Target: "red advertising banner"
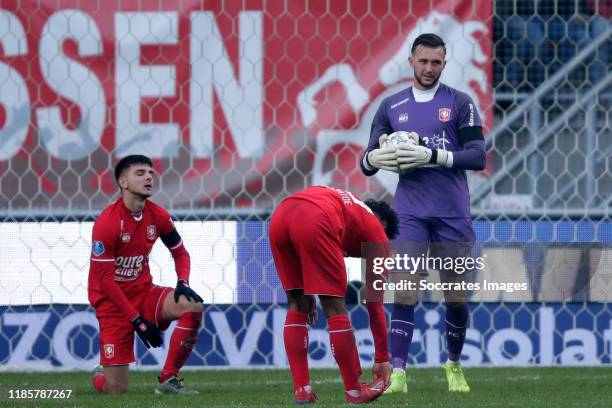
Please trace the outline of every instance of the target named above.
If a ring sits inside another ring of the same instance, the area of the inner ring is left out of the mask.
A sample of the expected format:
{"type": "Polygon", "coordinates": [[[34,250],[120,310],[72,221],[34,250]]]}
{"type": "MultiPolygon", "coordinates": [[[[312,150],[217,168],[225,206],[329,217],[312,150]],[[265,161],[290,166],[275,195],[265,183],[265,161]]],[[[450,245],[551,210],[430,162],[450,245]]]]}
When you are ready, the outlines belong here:
{"type": "Polygon", "coordinates": [[[423,2],[265,1],[175,1],[153,2],[131,1],[12,1],[0,1],[0,208],[5,212],[27,210],[36,215],[55,208],[94,210],[104,207],[117,191],[111,170],[120,157],[136,153],[151,156],[160,175],[154,200],[173,209],[268,209],[288,194],[312,184],[328,184],[366,195],[393,193],[394,180],[383,174],[367,179],[359,171],[358,156],[367,143],[372,118],[382,98],[410,84],[413,76],[407,60],[414,37],[424,32],[437,32],[447,42],[447,64],[441,81],[468,93],[476,102],[488,128],[492,125],[492,3],[467,0],[423,2]]]}

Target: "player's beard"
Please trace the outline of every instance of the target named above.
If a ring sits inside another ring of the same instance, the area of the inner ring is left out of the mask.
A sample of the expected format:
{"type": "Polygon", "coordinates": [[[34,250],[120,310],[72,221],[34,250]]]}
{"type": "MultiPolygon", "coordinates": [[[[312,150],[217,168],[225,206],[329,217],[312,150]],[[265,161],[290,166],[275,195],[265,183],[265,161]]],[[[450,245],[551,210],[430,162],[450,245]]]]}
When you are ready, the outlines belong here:
{"type": "Polygon", "coordinates": [[[439,80],[441,75],[441,73],[436,76],[432,82],[431,85],[424,84],[421,79],[422,77],[422,75],[418,75],[415,70],[415,81],[420,85],[427,90],[432,88],[435,87],[439,80]]]}

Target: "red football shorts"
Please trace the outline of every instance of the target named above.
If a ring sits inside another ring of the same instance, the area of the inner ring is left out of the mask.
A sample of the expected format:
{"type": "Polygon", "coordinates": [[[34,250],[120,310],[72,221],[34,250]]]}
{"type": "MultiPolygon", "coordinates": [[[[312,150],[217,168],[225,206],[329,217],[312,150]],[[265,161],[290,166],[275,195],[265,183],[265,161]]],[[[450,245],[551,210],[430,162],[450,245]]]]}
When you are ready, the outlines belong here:
{"type": "Polygon", "coordinates": [[[329,295],[341,297],[345,297],[347,286],[347,275],[344,261],[341,238],[344,225],[340,216],[332,211],[327,211],[308,201],[299,199],[289,199],[282,202],[271,217],[269,236],[272,253],[278,274],[285,290],[303,289],[305,294],[329,295]]]}
{"type": "MultiPolygon", "coordinates": [[[[96,315],[98,319],[100,328],[100,362],[101,366],[124,365],[135,361],[134,350],[134,330],[131,322],[115,308],[106,303],[110,300],[105,300],[96,307],[96,315]]],[[[162,312],[164,299],[172,292],[174,288],[157,286],[152,284],[128,299],[130,302],[145,319],[155,324],[161,331],[168,328],[170,321],[162,321],[162,312]]]]}

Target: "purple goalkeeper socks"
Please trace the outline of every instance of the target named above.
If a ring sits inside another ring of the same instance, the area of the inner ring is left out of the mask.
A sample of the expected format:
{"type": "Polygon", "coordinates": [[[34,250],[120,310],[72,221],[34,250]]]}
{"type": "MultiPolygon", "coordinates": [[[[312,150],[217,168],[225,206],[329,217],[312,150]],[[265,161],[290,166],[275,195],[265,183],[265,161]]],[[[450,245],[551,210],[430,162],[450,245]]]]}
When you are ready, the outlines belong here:
{"type": "Polygon", "coordinates": [[[391,351],[392,363],[394,368],[399,368],[404,369],[407,361],[409,350],[412,340],[414,325],[414,305],[407,305],[395,304],[391,316],[391,327],[390,331],[391,351]]]}
{"type": "Polygon", "coordinates": [[[464,343],[466,332],[469,312],[468,305],[465,303],[458,306],[452,306],[447,303],[446,316],[446,326],[447,330],[446,335],[448,351],[448,359],[451,361],[459,361],[464,343]]]}

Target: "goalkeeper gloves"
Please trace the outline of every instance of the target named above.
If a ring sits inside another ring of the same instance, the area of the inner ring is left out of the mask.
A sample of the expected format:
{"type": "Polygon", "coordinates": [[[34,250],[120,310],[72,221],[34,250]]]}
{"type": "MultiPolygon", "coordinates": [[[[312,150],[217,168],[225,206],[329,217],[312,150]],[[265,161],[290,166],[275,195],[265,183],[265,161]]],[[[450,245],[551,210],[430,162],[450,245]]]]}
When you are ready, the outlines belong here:
{"type": "Polygon", "coordinates": [[[163,342],[160,330],[152,323],[143,318],[139,314],[132,322],[134,329],[144,344],[148,348],[153,347],[155,348],[161,346],[163,342]]]}
{"type": "Polygon", "coordinates": [[[188,282],[184,280],[179,280],[175,289],[174,294],[174,300],[178,304],[180,296],[185,296],[188,301],[192,301],[192,300],[196,302],[203,303],[203,299],[192,289],[189,286],[188,282]]]}
{"type": "Polygon", "coordinates": [[[427,164],[436,164],[442,166],[446,166],[449,158],[449,154],[446,150],[438,149],[433,149],[420,145],[402,144],[398,146],[397,153],[397,160],[399,164],[399,171],[404,172],[414,168],[423,166],[427,164]]]}
{"type": "Polygon", "coordinates": [[[396,155],[396,146],[383,147],[388,135],[384,134],[379,137],[379,148],[368,152],[365,156],[366,167],[396,172],[397,173],[399,172],[398,165],[398,161],[396,155]]]}

